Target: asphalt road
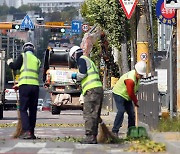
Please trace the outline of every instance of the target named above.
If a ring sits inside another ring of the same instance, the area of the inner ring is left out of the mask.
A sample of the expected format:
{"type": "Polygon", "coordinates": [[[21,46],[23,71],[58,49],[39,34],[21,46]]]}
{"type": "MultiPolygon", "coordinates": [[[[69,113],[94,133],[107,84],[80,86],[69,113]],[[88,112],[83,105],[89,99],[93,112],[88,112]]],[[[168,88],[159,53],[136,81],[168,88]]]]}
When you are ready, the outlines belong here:
{"type": "MultiPolygon", "coordinates": [[[[84,122],[82,114],[82,111],[74,110],[76,111],[62,111],[60,115],[53,115],[48,111],[38,111],[37,118],[37,125],[35,129],[35,135],[39,138],[35,140],[29,140],[13,139],[12,136],[16,129],[15,125],[17,122],[17,111],[4,111],[4,118],[0,122],[0,153],[9,154],[9,153],[26,154],[66,154],[107,154],[111,153],[115,154],[124,153],[123,149],[129,146],[125,144],[98,144],[94,145],[88,144],[81,144],[78,142],[67,141],[65,142],[56,140],[59,138],[64,138],[68,137],[81,138],[81,140],[84,135],[84,125],[83,127],[84,122]]],[[[103,112],[102,117],[107,125],[112,125],[112,117],[108,116],[107,112],[103,112]]]]}
{"type": "MultiPolygon", "coordinates": [[[[59,134],[61,136],[73,135],[78,135],[78,133],[81,137],[84,133],[84,129],[83,127],[79,127],[79,124],[83,124],[84,123],[82,115],[82,111],[62,111],[61,115],[52,115],[51,112],[47,111],[38,111],[37,116],[37,126],[35,130],[36,135],[40,137],[49,137],[53,138],[58,136],[56,135],[59,134]],[[78,123],[78,129],[74,128],[78,123]],[[58,132],[54,133],[52,132],[56,131],[58,132]],[[50,124],[54,124],[53,126],[50,124]],[[67,124],[71,124],[70,126],[67,124]],[[49,135],[48,133],[49,131],[49,135]],[[69,131],[69,135],[68,133],[69,131]]],[[[11,137],[13,133],[15,130],[15,125],[17,122],[17,111],[13,110],[14,111],[7,110],[9,111],[4,111],[4,117],[1,121],[0,119],[0,124],[7,124],[7,128],[0,128],[0,138],[6,138],[11,137]],[[10,124],[15,124],[13,125],[10,124]]]]}

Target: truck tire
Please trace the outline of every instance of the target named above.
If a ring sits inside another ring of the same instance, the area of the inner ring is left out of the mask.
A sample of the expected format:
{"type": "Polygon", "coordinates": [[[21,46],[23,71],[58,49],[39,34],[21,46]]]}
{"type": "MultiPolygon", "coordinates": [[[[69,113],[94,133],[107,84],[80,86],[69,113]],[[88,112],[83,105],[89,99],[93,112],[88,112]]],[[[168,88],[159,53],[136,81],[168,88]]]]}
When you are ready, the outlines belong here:
{"type": "Polygon", "coordinates": [[[3,104],[0,104],[0,119],[3,119],[3,104]]]}
{"type": "Polygon", "coordinates": [[[55,105],[52,105],[51,107],[51,111],[52,115],[59,115],[60,113],[60,107],[55,105]]]}

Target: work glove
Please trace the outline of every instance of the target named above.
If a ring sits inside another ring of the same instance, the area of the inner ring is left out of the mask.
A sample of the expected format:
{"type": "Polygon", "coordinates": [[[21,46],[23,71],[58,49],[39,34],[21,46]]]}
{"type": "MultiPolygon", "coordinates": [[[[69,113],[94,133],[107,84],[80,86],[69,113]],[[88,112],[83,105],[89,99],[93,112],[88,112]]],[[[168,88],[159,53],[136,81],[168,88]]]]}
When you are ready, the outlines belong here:
{"type": "Polygon", "coordinates": [[[11,58],[7,60],[7,65],[8,65],[13,62],[13,59],[11,58]]]}
{"type": "Polygon", "coordinates": [[[67,73],[67,78],[70,79],[76,79],[77,75],[77,73],[74,73],[71,72],[67,73]]]}
{"type": "Polygon", "coordinates": [[[77,79],[77,73],[72,73],[71,78],[73,79],[77,79]]]}
{"type": "Polygon", "coordinates": [[[19,87],[17,83],[16,86],[15,84],[12,88],[16,91],[19,90],[19,87]]]}

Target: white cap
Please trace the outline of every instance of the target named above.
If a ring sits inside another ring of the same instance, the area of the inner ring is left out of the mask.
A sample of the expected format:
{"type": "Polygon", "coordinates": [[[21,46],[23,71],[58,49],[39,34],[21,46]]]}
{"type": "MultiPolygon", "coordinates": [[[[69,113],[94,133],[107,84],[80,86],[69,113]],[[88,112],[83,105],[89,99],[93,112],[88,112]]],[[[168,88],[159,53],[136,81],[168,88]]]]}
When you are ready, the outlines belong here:
{"type": "Polygon", "coordinates": [[[146,73],[146,62],[144,61],[140,61],[136,63],[135,66],[135,70],[136,70],[138,74],[143,75],[147,74],[146,73]]]}
{"type": "Polygon", "coordinates": [[[24,44],[22,48],[24,50],[26,48],[31,48],[35,49],[34,45],[30,42],[28,42],[24,44]]]}
{"type": "Polygon", "coordinates": [[[69,55],[72,59],[72,55],[79,50],[80,52],[84,52],[83,51],[79,46],[73,46],[70,50],[69,55]]]}

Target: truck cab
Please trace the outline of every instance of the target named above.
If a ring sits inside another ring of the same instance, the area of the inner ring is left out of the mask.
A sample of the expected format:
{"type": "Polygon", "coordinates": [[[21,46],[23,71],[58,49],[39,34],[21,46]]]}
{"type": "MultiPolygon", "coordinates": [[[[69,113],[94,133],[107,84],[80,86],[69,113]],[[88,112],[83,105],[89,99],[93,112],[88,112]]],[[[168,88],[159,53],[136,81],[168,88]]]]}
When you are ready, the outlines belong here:
{"type": "Polygon", "coordinates": [[[46,88],[47,88],[51,98],[51,110],[52,114],[60,114],[61,109],[62,110],[76,110],[82,109],[82,104],[80,100],[79,101],[80,97],[81,91],[80,83],[74,81],[70,78],[71,74],[76,72],[78,71],[77,67],[75,63],[69,56],[69,48],[67,47],[50,47],[52,48],[47,48],[46,52],[45,50],[44,65],[43,80],[46,88]]]}

